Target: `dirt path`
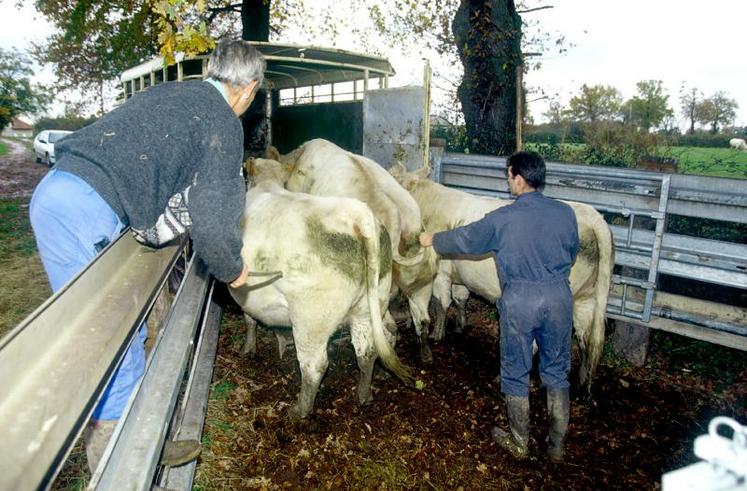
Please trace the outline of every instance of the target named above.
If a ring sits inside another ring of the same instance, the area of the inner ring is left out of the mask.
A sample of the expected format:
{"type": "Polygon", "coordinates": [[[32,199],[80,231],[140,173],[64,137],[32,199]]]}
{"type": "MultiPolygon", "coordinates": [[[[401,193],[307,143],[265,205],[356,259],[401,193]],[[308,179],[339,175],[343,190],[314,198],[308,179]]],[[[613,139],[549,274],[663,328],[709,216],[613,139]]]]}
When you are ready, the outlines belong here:
{"type": "Polygon", "coordinates": [[[8,146],[9,152],[0,158],[0,199],[16,198],[21,197],[30,197],[36,185],[47,172],[49,168],[41,164],[36,164],[32,152],[26,148],[23,144],[17,141],[8,139],[2,139],[1,142],[8,146]]]}

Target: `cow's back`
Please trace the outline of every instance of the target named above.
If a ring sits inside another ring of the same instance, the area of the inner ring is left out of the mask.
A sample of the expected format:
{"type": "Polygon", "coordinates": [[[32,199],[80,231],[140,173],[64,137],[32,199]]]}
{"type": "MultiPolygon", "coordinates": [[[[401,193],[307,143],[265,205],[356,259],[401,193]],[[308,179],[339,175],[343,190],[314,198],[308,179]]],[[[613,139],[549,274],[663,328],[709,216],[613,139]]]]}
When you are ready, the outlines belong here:
{"type": "Polygon", "coordinates": [[[291,191],[308,193],[320,196],[334,196],[354,198],[366,203],[371,209],[378,220],[386,226],[396,247],[401,237],[408,243],[415,243],[421,227],[420,209],[415,201],[386,170],[373,161],[362,156],[350,153],[326,140],[316,139],[308,142],[294,152],[295,164],[290,177],[286,184],[286,188],[291,191]]]}
{"type": "MultiPolygon", "coordinates": [[[[343,198],[324,198],[286,192],[253,194],[250,189],[242,225],[244,230],[243,239],[242,258],[252,272],[280,271],[284,276],[272,284],[250,292],[242,288],[231,291],[234,297],[250,315],[269,325],[290,325],[290,312],[294,304],[307,305],[310,297],[316,295],[323,299],[317,307],[345,314],[361,296],[365,286],[365,253],[356,232],[356,211],[363,206],[360,202],[343,198]]],[[[248,284],[261,283],[265,278],[259,277],[248,284]]]]}

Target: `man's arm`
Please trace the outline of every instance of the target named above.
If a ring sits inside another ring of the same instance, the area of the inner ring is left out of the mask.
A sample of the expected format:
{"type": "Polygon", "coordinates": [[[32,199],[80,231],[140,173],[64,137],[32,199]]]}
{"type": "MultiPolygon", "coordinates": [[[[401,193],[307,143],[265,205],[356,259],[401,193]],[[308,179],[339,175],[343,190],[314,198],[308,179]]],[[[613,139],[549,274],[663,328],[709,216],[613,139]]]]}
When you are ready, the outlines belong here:
{"type": "Polygon", "coordinates": [[[426,247],[432,245],[437,253],[441,255],[451,254],[481,255],[491,251],[494,247],[495,230],[496,224],[494,214],[488,214],[482,219],[473,223],[447,231],[436,233],[437,234],[424,233],[420,235],[420,244],[426,247]]]}
{"type": "Polygon", "coordinates": [[[190,191],[190,213],[193,223],[190,234],[193,242],[195,252],[206,262],[209,271],[219,280],[226,283],[237,282],[245,283],[245,268],[241,258],[242,236],[240,221],[244,211],[246,188],[241,172],[242,140],[239,125],[222,134],[214,130],[207,136],[198,173],[190,191]]]}

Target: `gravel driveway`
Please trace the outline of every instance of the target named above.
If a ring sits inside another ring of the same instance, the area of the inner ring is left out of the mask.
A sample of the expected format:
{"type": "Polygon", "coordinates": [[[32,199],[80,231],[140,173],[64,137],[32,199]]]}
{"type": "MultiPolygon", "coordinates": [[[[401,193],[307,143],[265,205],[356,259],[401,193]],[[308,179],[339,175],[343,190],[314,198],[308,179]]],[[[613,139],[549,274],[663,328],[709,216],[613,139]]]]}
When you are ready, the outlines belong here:
{"type": "Polygon", "coordinates": [[[30,197],[35,187],[48,170],[44,164],[36,164],[33,156],[33,152],[17,141],[8,139],[0,139],[2,143],[8,146],[8,153],[0,158],[0,199],[24,197],[30,197]]]}

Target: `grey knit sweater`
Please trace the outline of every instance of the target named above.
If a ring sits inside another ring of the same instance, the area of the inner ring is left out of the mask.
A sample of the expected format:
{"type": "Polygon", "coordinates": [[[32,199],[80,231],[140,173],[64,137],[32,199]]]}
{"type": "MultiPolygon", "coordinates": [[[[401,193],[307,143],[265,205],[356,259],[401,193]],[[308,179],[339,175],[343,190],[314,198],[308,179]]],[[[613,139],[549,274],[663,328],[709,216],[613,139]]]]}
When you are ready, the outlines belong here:
{"type": "Polygon", "coordinates": [[[171,197],[189,187],[189,231],[195,251],[206,263],[211,273],[219,280],[229,282],[240,274],[242,266],[240,255],[242,242],[239,222],[244,208],[245,187],[241,172],[241,162],[243,151],[243,131],[239,120],[217,89],[202,81],[159,84],[135,96],[91,125],[75,132],[59,142],[55,148],[58,168],[81,177],[95,189],[127,225],[143,230],[153,227],[171,197]]]}

